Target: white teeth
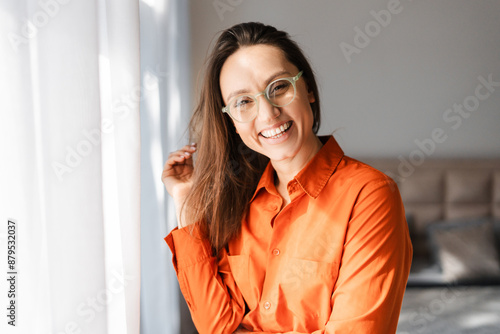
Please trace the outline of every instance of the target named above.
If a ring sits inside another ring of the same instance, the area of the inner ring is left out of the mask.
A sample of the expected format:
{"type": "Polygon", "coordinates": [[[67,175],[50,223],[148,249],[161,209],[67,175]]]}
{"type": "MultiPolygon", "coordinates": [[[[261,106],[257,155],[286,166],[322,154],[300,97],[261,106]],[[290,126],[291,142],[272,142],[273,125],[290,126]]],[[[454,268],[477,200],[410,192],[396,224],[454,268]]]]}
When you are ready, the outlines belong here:
{"type": "Polygon", "coordinates": [[[275,139],[281,137],[286,130],[290,127],[291,123],[292,122],[287,122],[279,127],[271,130],[268,130],[261,132],[262,135],[267,138],[271,138],[275,139]]]}

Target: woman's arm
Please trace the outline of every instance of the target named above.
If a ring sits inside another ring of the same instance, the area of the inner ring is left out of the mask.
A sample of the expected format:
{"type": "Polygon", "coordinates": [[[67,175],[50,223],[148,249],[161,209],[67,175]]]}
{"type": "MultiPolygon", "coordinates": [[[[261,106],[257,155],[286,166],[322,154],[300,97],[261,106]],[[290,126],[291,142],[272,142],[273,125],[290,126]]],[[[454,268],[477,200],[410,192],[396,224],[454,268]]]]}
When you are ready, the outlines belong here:
{"type": "Polygon", "coordinates": [[[347,230],[339,274],[332,298],[332,314],[326,326],[326,333],[396,333],[400,311],[412,260],[412,247],[404,212],[403,204],[397,187],[391,179],[371,182],[361,189],[352,213],[347,230]]]}
{"type": "Polygon", "coordinates": [[[165,239],[173,254],[173,262],[181,290],[189,307],[194,323],[200,333],[232,333],[241,322],[245,309],[245,304],[242,296],[236,285],[227,261],[227,255],[223,252],[219,261],[211,255],[211,248],[209,242],[203,239],[198,231],[197,225],[187,221],[181,210],[182,205],[192,186],[193,164],[192,156],[197,147],[193,144],[170,154],[165,164],[162,176],[162,180],[169,194],[173,197],[177,213],[178,225],[165,239]]]}
{"type": "Polygon", "coordinates": [[[199,333],[232,333],[242,321],[245,310],[245,303],[242,295],[235,283],[227,261],[227,254],[223,251],[220,261],[211,256],[211,250],[208,242],[200,238],[196,227],[191,234],[189,226],[181,229],[174,229],[165,239],[173,254],[173,262],[177,275],[181,291],[186,299],[194,323],[199,333]]]}

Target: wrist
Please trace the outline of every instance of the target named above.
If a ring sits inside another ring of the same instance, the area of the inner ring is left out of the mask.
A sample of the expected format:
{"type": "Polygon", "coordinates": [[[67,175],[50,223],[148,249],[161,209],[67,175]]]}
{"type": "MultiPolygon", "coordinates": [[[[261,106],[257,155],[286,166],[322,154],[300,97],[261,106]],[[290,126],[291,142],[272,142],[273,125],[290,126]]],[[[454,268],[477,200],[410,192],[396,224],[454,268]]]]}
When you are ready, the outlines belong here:
{"type": "Polygon", "coordinates": [[[192,224],[192,223],[188,221],[189,217],[190,216],[186,214],[188,209],[184,205],[185,201],[187,197],[177,197],[175,198],[174,199],[174,204],[176,212],[176,216],[178,225],[179,230],[180,229],[187,226],[192,224]]]}

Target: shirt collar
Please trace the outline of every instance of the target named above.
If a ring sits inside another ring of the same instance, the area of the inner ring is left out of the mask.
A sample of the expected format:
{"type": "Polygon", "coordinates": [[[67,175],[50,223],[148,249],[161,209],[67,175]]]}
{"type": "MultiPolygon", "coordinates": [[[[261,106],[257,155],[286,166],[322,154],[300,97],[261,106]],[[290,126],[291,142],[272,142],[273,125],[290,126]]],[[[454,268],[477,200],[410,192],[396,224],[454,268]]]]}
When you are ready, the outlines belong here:
{"type": "MultiPolygon", "coordinates": [[[[309,162],[294,178],[304,191],[312,198],[317,198],[343,157],[344,153],[333,136],[319,136],[320,141],[324,144],[318,152],[309,162]]],[[[259,191],[264,187],[269,193],[278,194],[274,185],[274,169],[270,161],[260,179],[251,201],[255,198],[259,191]]]]}

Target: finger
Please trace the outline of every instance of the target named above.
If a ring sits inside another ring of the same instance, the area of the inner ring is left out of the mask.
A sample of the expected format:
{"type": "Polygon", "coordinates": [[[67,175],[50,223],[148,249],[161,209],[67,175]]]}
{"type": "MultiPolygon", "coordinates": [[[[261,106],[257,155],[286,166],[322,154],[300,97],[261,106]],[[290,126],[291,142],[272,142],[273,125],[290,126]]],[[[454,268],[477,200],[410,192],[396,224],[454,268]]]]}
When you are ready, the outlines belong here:
{"type": "Polygon", "coordinates": [[[186,155],[186,152],[187,151],[178,150],[180,151],[176,151],[169,154],[166,164],[168,164],[169,161],[172,161],[179,158],[180,157],[184,157],[189,156],[192,154],[189,152],[187,152],[188,153],[190,154],[186,155]]]}
{"type": "Polygon", "coordinates": [[[177,151],[181,151],[194,152],[196,150],[197,146],[197,144],[195,143],[191,143],[191,144],[183,146],[182,148],[177,151]]]}
{"type": "Polygon", "coordinates": [[[188,152],[193,153],[197,150],[197,147],[195,143],[192,143],[194,144],[184,146],[182,149],[184,152],[188,152]]]}
{"type": "Polygon", "coordinates": [[[173,168],[174,166],[179,165],[193,165],[192,154],[188,152],[180,152],[182,153],[178,153],[172,154],[169,157],[169,158],[165,164],[164,169],[165,170],[169,170],[173,168]]]}
{"type": "Polygon", "coordinates": [[[165,163],[163,170],[169,170],[174,167],[173,166],[181,164],[184,164],[185,160],[186,157],[184,155],[180,154],[175,154],[173,153],[169,155],[169,157],[165,163]]]}
{"type": "Polygon", "coordinates": [[[164,170],[168,168],[169,169],[174,165],[178,163],[184,163],[193,165],[192,164],[192,154],[196,151],[197,147],[196,148],[196,143],[192,143],[191,145],[187,145],[176,151],[170,153],[166,162],[165,161],[164,170]]]}
{"type": "Polygon", "coordinates": [[[183,160],[184,164],[193,166],[193,157],[192,153],[188,152],[184,152],[183,156],[183,160]]]}
{"type": "Polygon", "coordinates": [[[175,156],[181,155],[182,154],[189,153],[188,156],[196,151],[196,145],[192,145],[194,144],[190,145],[187,145],[180,149],[169,154],[169,158],[175,156]]]}
{"type": "Polygon", "coordinates": [[[195,152],[196,151],[196,147],[192,146],[185,146],[180,150],[176,151],[175,154],[176,156],[183,157],[187,160],[189,160],[195,152]]]}
{"type": "Polygon", "coordinates": [[[162,179],[173,171],[176,166],[186,165],[186,160],[187,158],[183,155],[178,155],[176,156],[170,156],[170,157],[165,164],[165,165],[162,172],[162,179]]]}
{"type": "Polygon", "coordinates": [[[181,155],[174,157],[173,160],[179,162],[183,162],[186,158],[186,156],[184,155],[181,155]]]}

